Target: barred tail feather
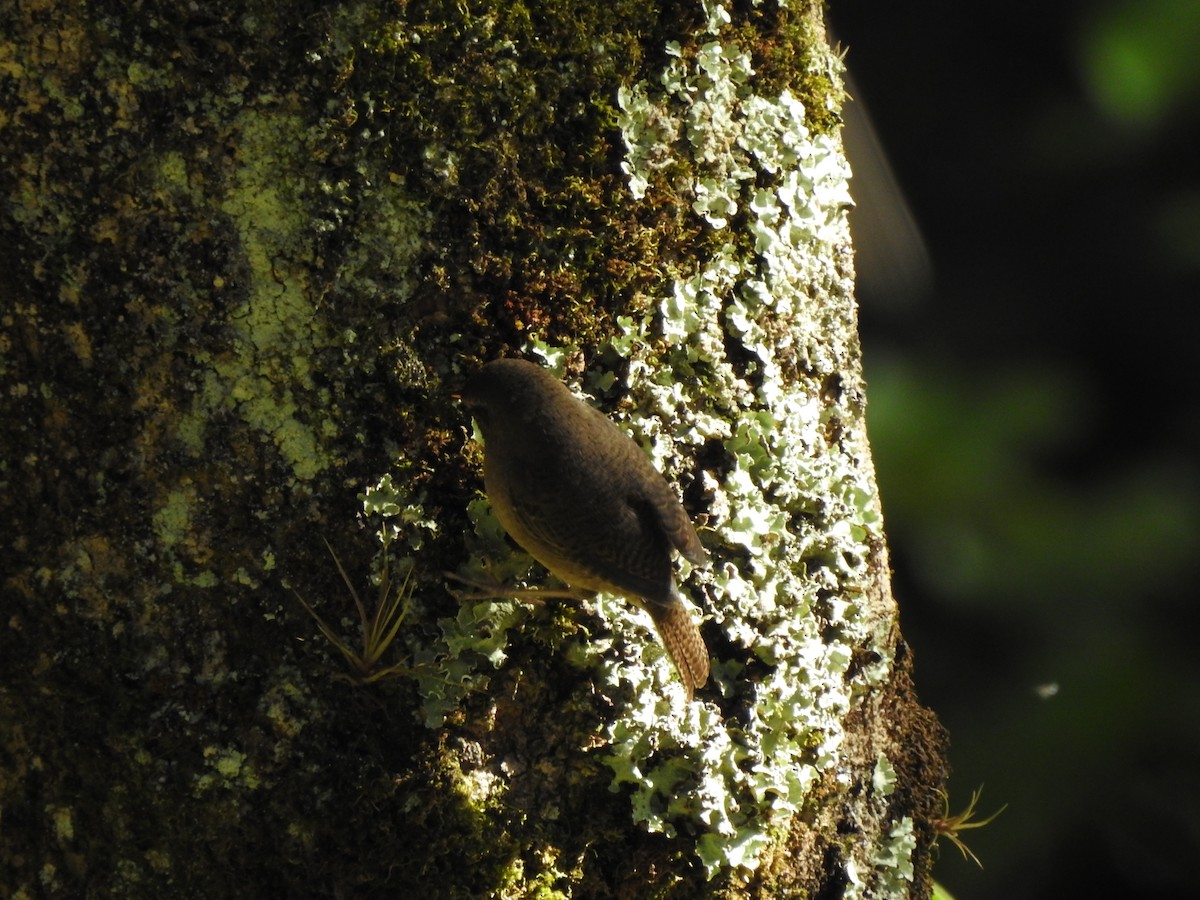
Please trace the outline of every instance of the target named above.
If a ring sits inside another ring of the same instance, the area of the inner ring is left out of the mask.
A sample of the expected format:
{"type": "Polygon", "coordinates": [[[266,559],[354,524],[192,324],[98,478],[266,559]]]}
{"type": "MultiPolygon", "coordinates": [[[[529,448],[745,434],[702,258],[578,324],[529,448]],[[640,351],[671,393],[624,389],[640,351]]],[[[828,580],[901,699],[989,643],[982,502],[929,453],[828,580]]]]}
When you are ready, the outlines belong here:
{"type": "Polygon", "coordinates": [[[680,675],[690,701],[695,691],[707,682],[710,670],[709,655],[704,641],[687,608],[677,596],[672,603],[666,606],[651,606],[650,611],[661,640],[680,675]]]}

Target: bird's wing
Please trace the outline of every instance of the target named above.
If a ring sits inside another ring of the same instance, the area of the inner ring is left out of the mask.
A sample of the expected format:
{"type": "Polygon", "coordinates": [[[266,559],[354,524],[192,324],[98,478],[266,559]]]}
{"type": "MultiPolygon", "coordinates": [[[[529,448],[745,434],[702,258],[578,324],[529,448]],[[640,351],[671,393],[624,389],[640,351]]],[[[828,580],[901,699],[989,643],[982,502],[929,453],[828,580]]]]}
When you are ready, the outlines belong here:
{"type": "Polygon", "coordinates": [[[640,519],[639,530],[660,533],[671,547],[695,565],[703,565],[707,560],[707,555],[691,521],[674,490],[650,461],[644,451],[622,430],[598,410],[587,406],[581,425],[591,434],[588,442],[592,448],[604,447],[606,451],[605,467],[625,474],[621,478],[633,496],[625,497],[625,503],[640,519]]]}
{"type": "Polygon", "coordinates": [[[707,563],[707,554],[686,510],[668,483],[659,477],[644,479],[643,495],[632,503],[644,510],[643,514],[650,517],[673,549],[678,550],[691,564],[699,566],[707,563]]]}
{"type": "Polygon", "coordinates": [[[670,547],[656,515],[646,503],[618,498],[602,503],[597,510],[580,510],[555,498],[525,496],[514,512],[532,545],[525,547],[558,577],[575,586],[638,597],[654,604],[667,603],[673,595],[674,581],[670,547]]]}

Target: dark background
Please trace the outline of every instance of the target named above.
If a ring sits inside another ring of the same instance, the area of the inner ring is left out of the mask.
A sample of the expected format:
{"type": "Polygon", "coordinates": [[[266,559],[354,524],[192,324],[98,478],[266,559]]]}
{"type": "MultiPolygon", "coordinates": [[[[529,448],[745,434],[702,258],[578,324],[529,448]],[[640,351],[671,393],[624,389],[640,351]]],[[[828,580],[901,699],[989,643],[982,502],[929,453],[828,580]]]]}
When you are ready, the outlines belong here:
{"type": "Polygon", "coordinates": [[[981,814],[1009,804],[998,820],[963,837],[985,866],[981,872],[944,841],[937,879],[958,900],[1106,895],[1130,898],[1190,895],[1200,851],[1200,681],[1196,611],[1200,521],[1200,415],[1196,399],[1200,351],[1200,2],[1186,0],[989,4],[834,0],[828,12],[856,83],[925,241],[928,269],[870,177],[870,161],[853,159],[863,336],[871,428],[905,634],[916,652],[918,686],[951,734],[951,807],[958,812],[982,784],[981,814]]]}

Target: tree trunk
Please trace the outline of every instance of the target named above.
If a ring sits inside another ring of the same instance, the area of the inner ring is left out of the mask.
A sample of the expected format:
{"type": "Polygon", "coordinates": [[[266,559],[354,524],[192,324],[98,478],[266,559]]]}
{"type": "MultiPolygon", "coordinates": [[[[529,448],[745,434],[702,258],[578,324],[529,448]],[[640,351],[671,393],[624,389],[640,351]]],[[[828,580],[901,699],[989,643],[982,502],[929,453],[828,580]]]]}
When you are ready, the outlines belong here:
{"type": "Polygon", "coordinates": [[[96,2],[71,8],[19,0],[0,13],[3,437],[3,620],[0,624],[0,894],[16,897],[926,896],[944,767],[941,727],[915,700],[894,602],[868,444],[846,221],[848,173],[839,145],[840,62],[825,43],[818,4],[670,2],[231,4],[96,2]],[[713,678],[689,705],[644,615],[619,598],[531,603],[463,596],[442,572],[537,582],[540,570],[505,541],[480,494],[479,451],[453,392],[480,362],[507,353],[546,362],[632,433],[682,492],[712,561],[683,582],[713,654],[713,678]],[[399,626],[364,649],[352,588],[370,616],[390,599],[399,626]]]}

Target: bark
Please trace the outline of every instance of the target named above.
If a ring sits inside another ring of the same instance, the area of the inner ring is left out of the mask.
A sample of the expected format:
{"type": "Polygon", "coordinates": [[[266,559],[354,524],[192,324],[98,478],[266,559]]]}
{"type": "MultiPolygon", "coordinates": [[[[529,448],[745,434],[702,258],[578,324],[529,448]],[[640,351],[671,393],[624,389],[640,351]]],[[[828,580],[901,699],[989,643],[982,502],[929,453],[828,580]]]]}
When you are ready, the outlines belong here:
{"type": "Polygon", "coordinates": [[[17,0],[0,12],[2,459],[0,505],[6,529],[0,629],[0,894],[16,897],[926,896],[944,767],[941,727],[916,699],[898,623],[865,427],[838,116],[840,63],[825,43],[817,4],[663,2],[202,4],[17,0]],[[479,453],[452,393],[477,363],[507,353],[543,359],[637,437],[682,491],[714,562],[684,583],[714,654],[714,680],[688,705],[644,617],[622,601],[524,603],[455,597],[442,571],[536,581],[539,572],[501,536],[480,493],[479,453]],[[403,621],[379,660],[350,667],[330,636],[357,652],[355,590],[368,610],[390,597],[403,621]]]}

